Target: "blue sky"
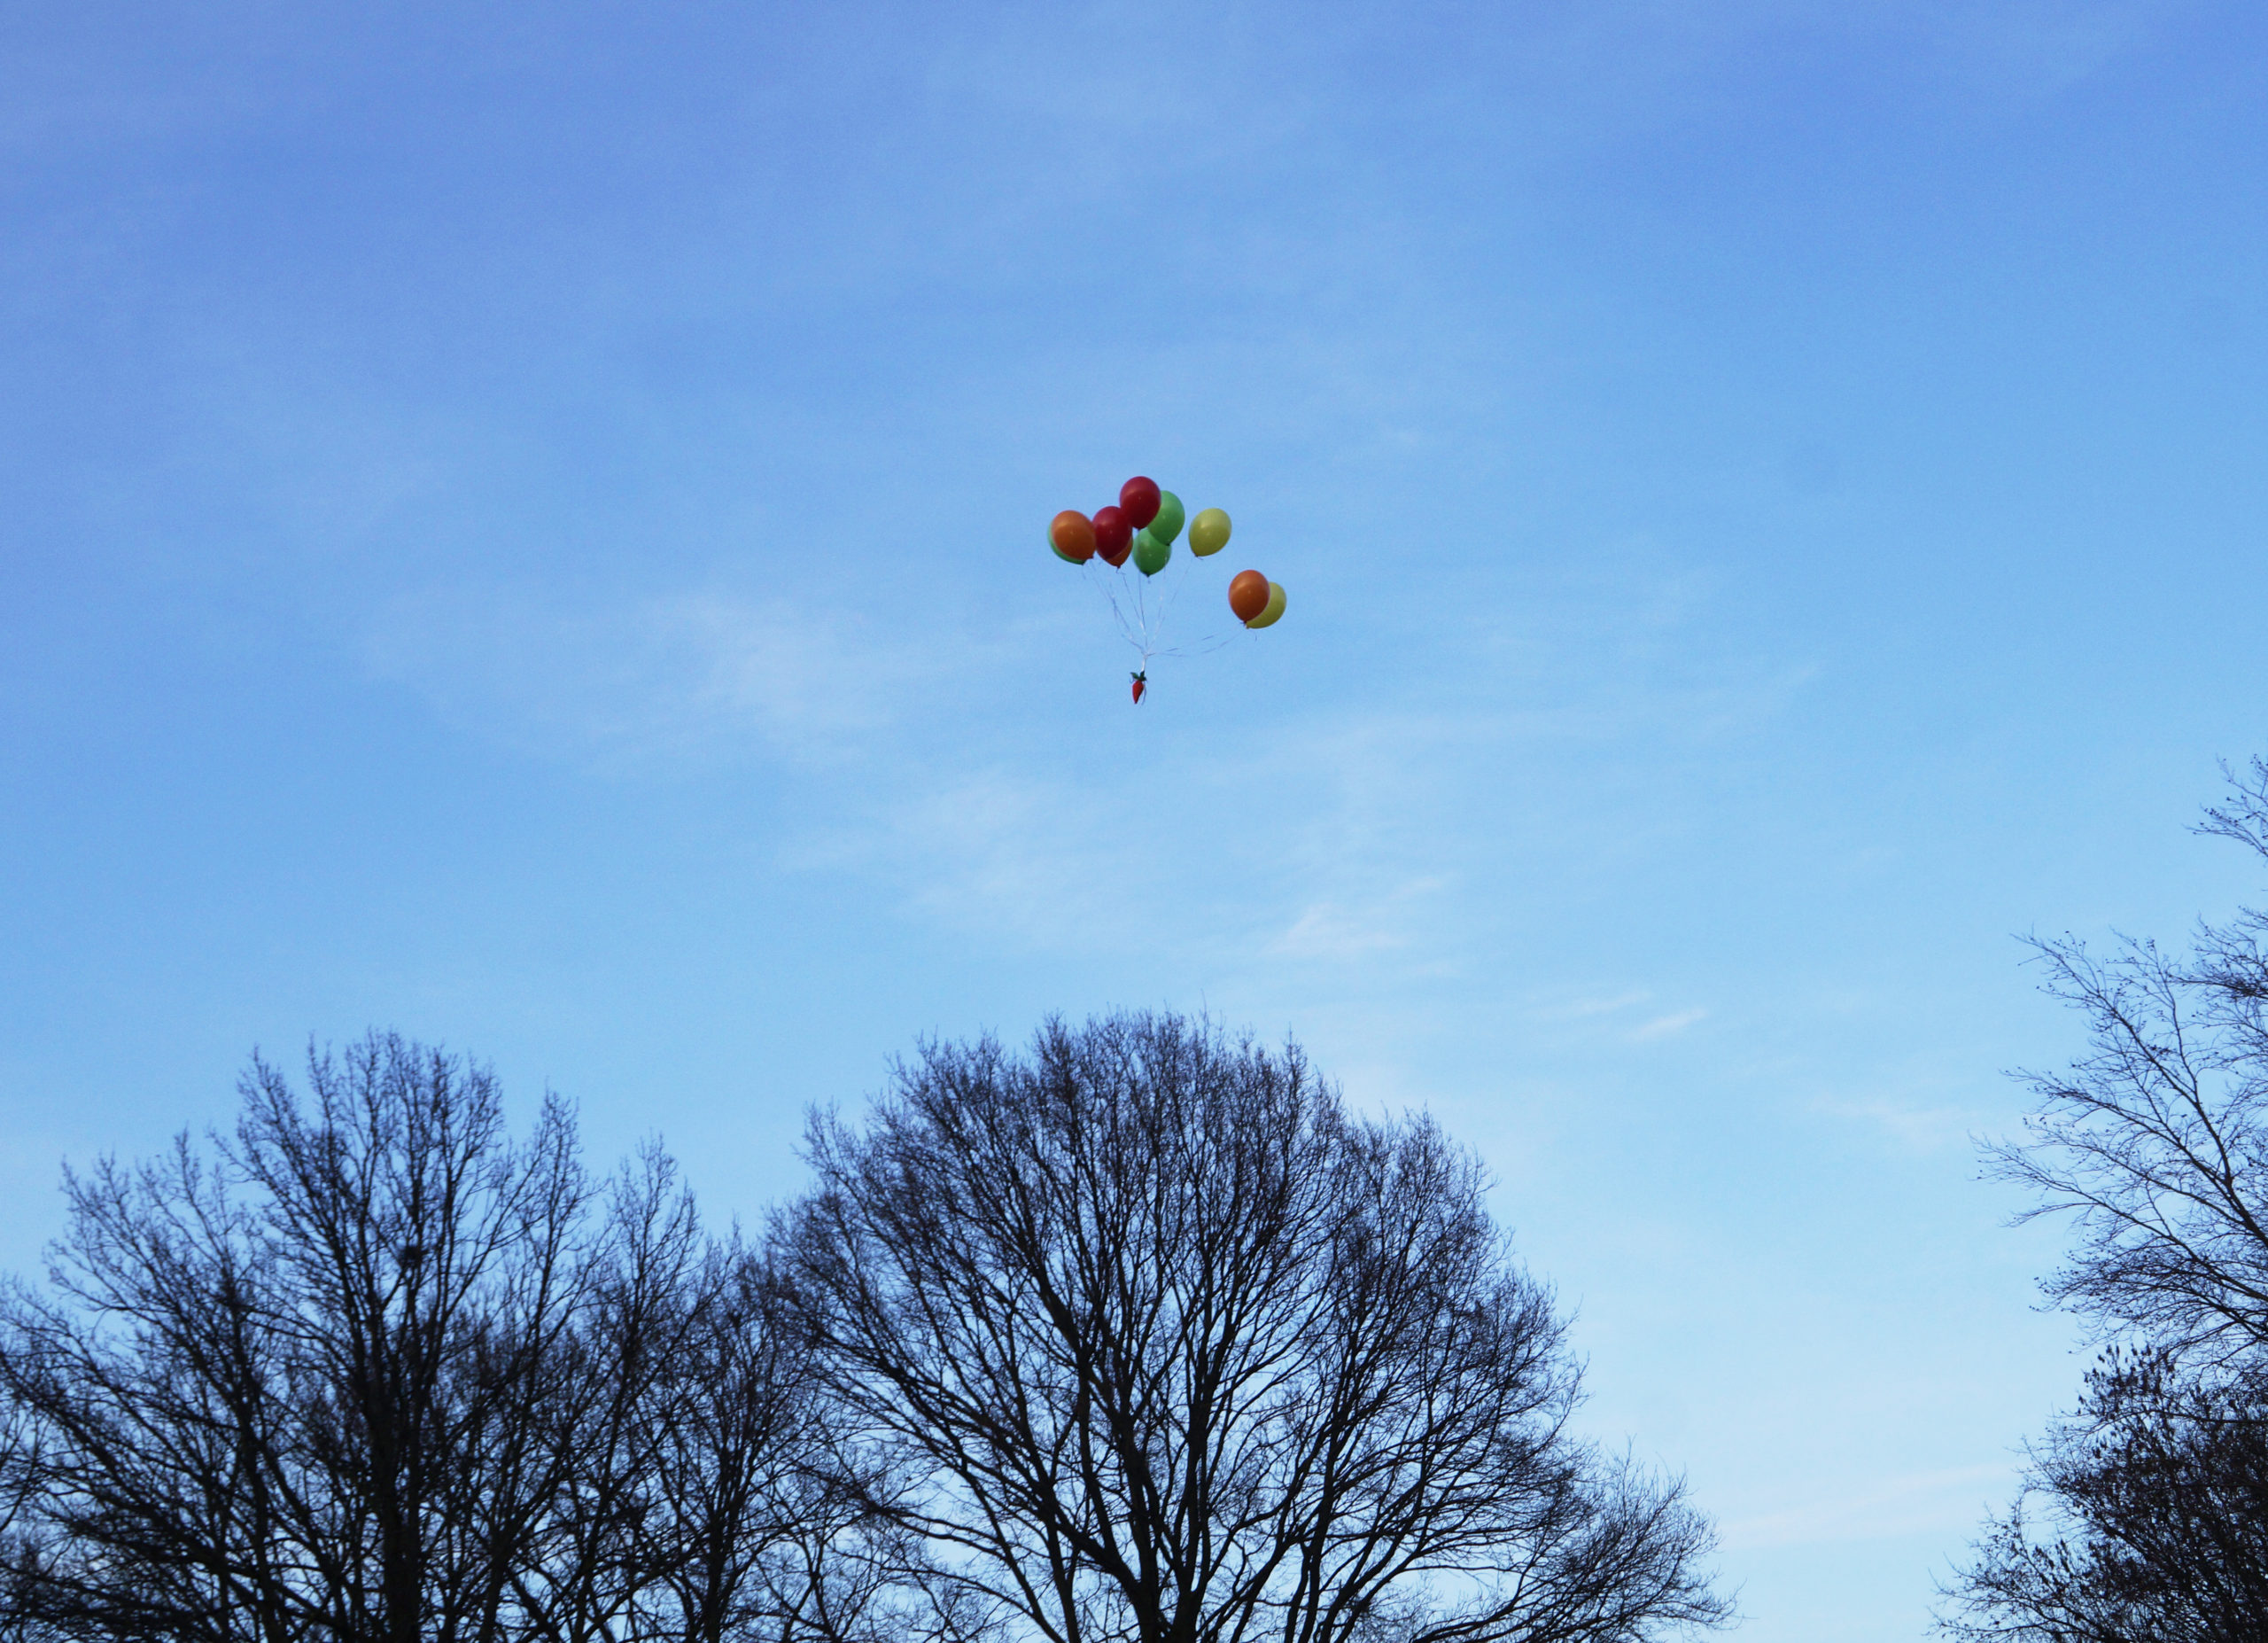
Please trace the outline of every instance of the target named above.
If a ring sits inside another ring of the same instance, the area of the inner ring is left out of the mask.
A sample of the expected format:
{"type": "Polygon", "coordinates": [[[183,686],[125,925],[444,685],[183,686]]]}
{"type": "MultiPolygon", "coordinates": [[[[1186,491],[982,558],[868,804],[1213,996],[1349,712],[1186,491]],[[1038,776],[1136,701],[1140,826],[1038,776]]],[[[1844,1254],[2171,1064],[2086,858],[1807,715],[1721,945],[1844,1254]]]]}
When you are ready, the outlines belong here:
{"type": "Polygon", "coordinates": [[[386,1024],[491,1057],[525,1108],[547,1085],[576,1100],[601,1157],[658,1131],[717,1212],[752,1218],[794,1187],[804,1106],[858,1101],[920,1033],[1023,1035],[1046,1012],[1165,1005],[1302,1040],[1360,1104],[1428,1107],[1485,1156],[1526,1255],[1580,1312],[1595,1429],[1689,1475],[1759,1643],[1918,1638],[1937,1580],[2083,1367],[2070,1326],[2031,1309],[2056,1232],[2012,1231],[1969,1145],[2020,1110],[2003,1070],[2070,1055],[2076,1024],[2035,994],[2016,934],[2178,931],[2257,891],[2246,862],[2186,831],[2226,759],[2264,750],[2264,19],[2234,4],[1593,4],[1516,7],[26,5],[0,22],[0,1258],[21,1269],[57,1227],[56,1165],[228,1118],[243,1058],[386,1024]],[[1139,471],[1238,519],[1232,558],[1287,585],[1285,622],[1212,656],[1162,662],[1138,711],[1106,613],[1038,533],[1139,471]]]}

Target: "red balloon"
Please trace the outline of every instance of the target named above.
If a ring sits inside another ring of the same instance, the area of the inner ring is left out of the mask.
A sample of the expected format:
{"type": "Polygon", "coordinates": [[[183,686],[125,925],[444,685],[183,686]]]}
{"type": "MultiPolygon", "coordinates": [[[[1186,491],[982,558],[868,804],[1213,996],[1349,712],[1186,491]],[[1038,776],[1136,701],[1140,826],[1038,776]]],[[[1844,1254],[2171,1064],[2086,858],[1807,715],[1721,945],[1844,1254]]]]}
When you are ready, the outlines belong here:
{"type": "Polygon", "coordinates": [[[1247,623],[1264,611],[1270,597],[1270,585],[1267,578],[1256,570],[1247,570],[1238,573],[1231,581],[1228,595],[1231,609],[1239,620],[1247,623]]]}
{"type": "Polygon", "coordinates": [[[1097,532],[1086,516],[1075,510],[1067,510],[1058,514],[1051,523],[1050,537],[1055,547],[1067,557],[1082,563],[1092,559],[1098,549],[1097,532]]]}
{"type": "Polygon", "coordinates": [[[1153,480],[1142,475],[1129,479],[1121,488],[1120,503],[1131,526],[1137,530],[1146,527],[1156,518],[1161,505],[1160,487],[1153,480]]]}
{"type": "Polygon", "coordinates": [[[1092,518],[1092,527],[1098,552],[1109,563],[1115,565],[1122,564],[1130,552],[1135,527],[1122,509],[1116,506],[1105,506],[1095,512],[1092,518]]]}

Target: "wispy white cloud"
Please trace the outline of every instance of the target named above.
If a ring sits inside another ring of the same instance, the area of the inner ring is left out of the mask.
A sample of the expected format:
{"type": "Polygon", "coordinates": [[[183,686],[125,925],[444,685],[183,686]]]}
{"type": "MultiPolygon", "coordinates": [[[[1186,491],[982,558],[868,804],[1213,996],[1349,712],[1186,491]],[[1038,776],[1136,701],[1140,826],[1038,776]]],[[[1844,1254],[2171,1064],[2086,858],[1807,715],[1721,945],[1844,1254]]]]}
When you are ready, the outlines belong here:
{"type": "Polygon", "coordinates": [[[1862,1541],[1916,1534],[1957,1531],[1974,1528],[1984,1512],[2000,1504],[2013,1484],[2014,1472],[2008,1464],[1975,1465],[1890,1478],[1856,1491],[1724,1522],[1720,1529],[1722,1545],[1734,1551],[1862,1541]]]}
{"type": "Polygon", "coordinates": [[[1709,1013],[1706,1008],[1696,1007],[1656,1017],[1632,1030],[1627,1036],[1634,1041],[1649,1041],[1676,1034],[1705,1019],[1709,1013]]]}
{"type": "Polygon", "coordinates": [[[1126,943],[1138,938],[1138,898],[1128,895],[1129,883],[1143,878],[1144,845],[1113,829],[1111,812],[1102,795],[1071,783],[993,769],[917,786],[894,801],[878,825],[847,845],[871,863],[877,850],[888,853],[911,907],[956,926],[1043,948],[1098,939],[1126,943]]]}
{"type": "Polygon", "coordinates": [[[1589,997],[1574,1000],[1564,1005],[1548,1008],[1537,1013],[1549,1019],[1581,1019],[1619,1012],[1645,1002],[1652,996],[1648,991],[1637,990],[1604,997],[1589,997]]]}
{"type": "Polygon", "coordinates": [[[855,617],[821,615],[784,600],[755,600],[720,592],[687,592],[599,609],[488,589],[400,601],[368,635],[367,656],[377,673],[415,689],[447,717],[510,741],[532,741],[570,754],[637,761],[713,759],[750,743],[800,761],[829,762],[895,720],[901,695],[946,664],[929,653],[936,641],[883,635],[855,617]]]}
{"type": "MultiPolygon", "coordinates": [[[[1061,614],[913,620],[710,587],[608,602],[511,587],[434,593],[390,607],[366,646],[375,671],[415,689],[460,727],[602,767],[666,768],[753,758],[784,765],[798,797],[767,853],[788,869],[838,873],[889,887],[910,915],[1027,947],[1091,950],[1099,942],[1223,971],[1293,962],[1401,979],[1460,973],[1481,940],[1468,896],[1445,893],[1519,851],[1596,848],[1550,835],[1554,786],[1581,780],[1601,751],[1670,740],[1699,745],[1777,714],[1801,678],[1729,655],[1721,667],[1658,666],[1661,636],[1705,615],[1708,594],[1689,574],[1592,569],[1592,580],[1526,599],[1544,655],[1507,654],[1501,627],[1448,635],[1493,658],[1490,691],[1436,701],[1420,675],[1393,701],[1324,704],[1275,718],[1264,736],[1124,736],[1119,724],[1104,741],[1133,762],[1097,754],[1089,731],[1017,703],[1047,675],[1041,658],[1068,649],[1061,614]],[[1620,631],[1638,650],[1587,673],[1557,653],[1605,654],[1620,631]],[[1501,783],[1508,763],[1521,773],[1508,806],[1501,783]]],[[[1642,1008],[1649,994],[1606,990],[1545,1010],[1578,1019],[1642,1008]]],[[[1663,1038],[1702,1018],[1693,1010],[1643,1023],[1624,1037],[1663,1038]]]]}
{"type": "Polygon", "coordinates": [[[2093,79],[2146,43],[2152,32],[2179,6],[2162,0],[2099,0],[2094,4],[2073,4],[2069,0],[2012,0],[1997,7],[1947,12],[1938,22],[1937,42],[1953,76],[1966,89],[1987,89],[2002,100],[2053,97],[2093,79]]]}
{"type": "Polygon", "coordinates": [[[1443,890],[1449,882],[1445,876],[1431,876],[1409,880],[1358,906],[1327,899],[1309,904],[1272,944],[1269,951],[1285,957],[1326,961],[1356,961],[1379,952],[1409,948],[1413,939],[1412,923],[1418,916],[1415,904],[1443,890]]]}
{"type": "Polygon", "coordinates": [[[1359,958],[1381,950],[1406,946],[1408,936],[1330,902],[1309,906],[1271,946],[1271,950],[1282,955],[1298,958],[1341,960],[1359,958]]]}
{"type": "Polygon", "coordinates": [[[1947,1103],[1920,1105],[1887,1098],[1866,1099],[1822,1099],[1813,1103],[1814,1110],[1858,1123],[1896,1142],[1901,1148],[1916,1153],[1935,1151],[1949,1145],[1961,1144],[1985,1123],[1985,1115],[1971,1109],[1947,1103]]]}

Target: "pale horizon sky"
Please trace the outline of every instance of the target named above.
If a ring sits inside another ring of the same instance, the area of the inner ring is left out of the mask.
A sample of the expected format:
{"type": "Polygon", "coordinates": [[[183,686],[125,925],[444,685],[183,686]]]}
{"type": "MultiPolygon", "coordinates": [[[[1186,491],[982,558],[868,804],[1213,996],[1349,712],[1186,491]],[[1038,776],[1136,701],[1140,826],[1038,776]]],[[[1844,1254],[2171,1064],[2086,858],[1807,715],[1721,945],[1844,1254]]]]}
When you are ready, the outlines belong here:
{"type": "Polygon", "coordinates": [[[58,1165],[229,1121],[244,1061],[387,1026],[493,1060],[523,1114],[548,1086],[577,1102],[597,1163],[661,1134],[716,1218],[756,1221],[801,1180],[793,1146],[811,1102],[856,1105],[921,1034],[1024,1036],[1046,1014],[1169,1007],[1300,1041],[1361,1106],[1429,1109],[1487,1161],[1524,1256],[1578,1312],[1592,1431],[1676,1471],[1720,1525],[1746,1643],[1887,1643],[1924,1636],[1931,1595],[2086,1362],[2075,1328],[2036,1304],[2062,1238],[1977,1177],[1971,1136],[2007,1133],[2023,1103],[2007,1071],[2068,1058],[2079,1024],[2035,993],[2022,934],[2180,936],[2261,892],[2256,864],[2189,831],[2226,761],[2268,751],[2263,429],[2268,17],[2220,4],[1556,4],[1518,6],[289,6],[31,5],[0,19],[0,1101],[6,1120],[0,1267],[29,1272],[60,1223],[58,1165]],[[1214,655],[1161,662],[1138,710],[1107,615],[1039,533],[1139,471],[1238,522],[1230,553],[1287,586],[1285,620],[1214,655]]]}

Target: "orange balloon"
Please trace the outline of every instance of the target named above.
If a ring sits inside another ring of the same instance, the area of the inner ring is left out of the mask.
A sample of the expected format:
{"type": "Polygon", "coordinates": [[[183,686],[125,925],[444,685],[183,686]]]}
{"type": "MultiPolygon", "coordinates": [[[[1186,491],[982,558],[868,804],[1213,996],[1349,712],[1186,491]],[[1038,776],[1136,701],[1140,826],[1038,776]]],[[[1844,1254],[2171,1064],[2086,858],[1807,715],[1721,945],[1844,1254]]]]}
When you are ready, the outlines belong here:
{"type": "Polygon", "coordinates": [[[1228,596],[1231,609],[1239,620],[1248,623],[1264,611],[1270,600],[1270,588],[1268,579],[1256,570],[1246,570],[1238,573],[1230,583],[1228,596]]]}
{"type": "Polygon", "coordinates": [[[1050,526],[1050,538],[1058,550],[1069,558],[1084,563],[1094,557],[1098,545],[1093,524],[1087,516],[1076,510],[1067,510],[1055,516],[1050,526]]]}

